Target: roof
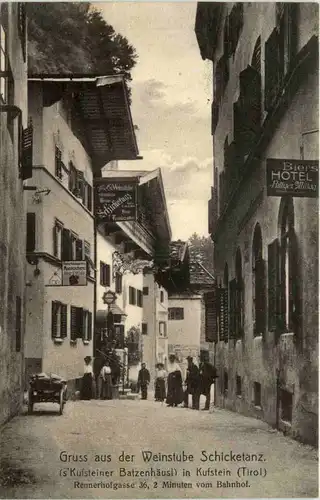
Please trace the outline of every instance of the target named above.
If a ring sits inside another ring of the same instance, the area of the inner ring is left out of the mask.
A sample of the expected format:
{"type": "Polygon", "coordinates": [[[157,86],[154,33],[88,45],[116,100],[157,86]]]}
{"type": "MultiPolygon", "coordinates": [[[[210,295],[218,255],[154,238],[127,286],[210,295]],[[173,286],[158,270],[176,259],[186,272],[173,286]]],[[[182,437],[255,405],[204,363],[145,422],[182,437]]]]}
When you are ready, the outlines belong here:
{"type": "Polygon", "coordinates": [[[174,260],[178,260],[182,262],[183,261],[186,254],[186,252],[188,248],[188,243],[180,240],[178,240],[170,243],[170,258],[174,260]]]}
{"type": "Polygon", "coordinates": [[[215,283],[215,279],[213,275],[198,261],[190,260],[189,266],[190,278],[190,285],[195,286],[203,287],[207,286],[211,286],[215,283]]]}
{"type": "Polygon", "coordinates": [[[128,97],[128,92],[123,75],[113,75],[92,77],[71,75],[44,75],[33,75],[28,78],[29,82],[38,82],[42,84],[45,106],[50,106],[61,99],[67,91],[72,97],[72,110],[74,123],[78,122],[81,128],[83,140],[79,137],[92,160],[95,168],[100,169],[108,162],[114,160],[128,160],[139,159],[139,153],[134,130],[128,97]]]}
{"type": "MultiPolygon", "coordinates": [[[[107,324],[108,308],[100,310],[96,310],[96,322],[102,326],[107,324]]],[[[127,316],[124,312],[116,303],[110,305],[110,310],[114,316],[115,315],[127,316]]]]}

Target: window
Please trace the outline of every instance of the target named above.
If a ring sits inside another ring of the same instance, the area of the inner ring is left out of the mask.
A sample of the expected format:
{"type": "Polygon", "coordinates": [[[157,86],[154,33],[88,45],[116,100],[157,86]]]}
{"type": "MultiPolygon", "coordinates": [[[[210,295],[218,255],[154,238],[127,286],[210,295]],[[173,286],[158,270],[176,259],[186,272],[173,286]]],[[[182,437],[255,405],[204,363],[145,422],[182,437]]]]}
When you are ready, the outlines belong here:
{"type": "Polygon", "coordinates": [[[129,287],[129,304],[134,305],[136,305],[136,289],[130,286],[129,287]]]}
{"type": "Polygon", "coordinates": [[[236,377],[236,394],[237,396],[241,396],[242,394],[242,381],[240,376],[238,374],[236,377]]]}
{"type": "Polygon", "coordinates": [[[163,337],[166,337],[167,335],[167,331],[166,326],[167,328],[166,322],[160,321],[159,324],[159,335],[163,337]]]}
{"type": "Polygon", "coordinates": [[[143,295],[148,295],[149,293],[149,287],[143,287],[143,295]]]}
{"type": "Polygon", "coordinates": [[[55,146],[55,176],[61,180],[62,180],[63,176],[63,173],[62,168],[63,170],[62,163],[62,153],[58,146],[55,146]]]}
{"type": "Polygon", "coordinates": [[[287,390],[281,389],[280,392],[280,410],[281,420],[291,423],[292,421],[293,396],[293,394],[287,390]]]}
{"type": "Polygon", "coordinates": [[[69,162],[69,190],[73,193],[74,193],[76,189],[77,177],[77,171],[73,163],[71,162],[69,162]]]}
{"type": "Polygon", "coordinates": [[[57,301],[52,301],[52,317],[51,330],[52,338],[63,338],[67,336],[67,305],[61,303],[57,301]]]}
{"type": "Polygon", "coordinates": [[[143,294],[141,290],[137,290],[136,292],[137,296],[137,306],[139,307],[143,307],[143,294]]]}
{"type": "Polygon", "coordinates": [[[163,303],[164,301],[164,292],[162,291],[160,291],[160,302],[163,303]]]}
{"type": "Polygon", "coordinates": [[[35,251],[36,243],[36,214],[32,212],[28,212],[26,222],[27,226],[26,231],[26,251],[29,252],[33,252],[35,251]]]}
{"type": "Polygon", "coordinates": [[[16,352],[20,352],[21,350],[21,346],[22,336],[21,338],[22,332],[22,308],[21,297],[17,296],[16,299],[16,344],[15,348],[16,352]]]}
{"type": "Polygon", "coordinates": [[[253,393],[253,400],[254,406],[261,407],[261,384],[257,382],[254,382],[253,393]]]}
{"type": "Polygon", "coordinates": [[[115,279],[115,292],[119,294],[122,293],[122,274],[118,272],[116,272],[115,279]]]}
{"type": "Polygon", "coordinates": [[[253,332],[254,336],[263,335],[265,332],[266,323],[265,325],[266,304],[265,281],[266,281],[265,274],[265,263],[262,257],[262,238],[260,225],[257,223],[254,233],[252,251],[252,310],[253,332]]]}
{"type": "Polygon", "coordinates": [[[92,313],[89,311],[79,307],[71,306],[70,323],[70,337],[73,342],[78,338],[82,338],[82,340],[86,341],[90,341],[92,338],[92,313]]]}
{"type": "Polygon", "coordinates": [[[105,286],[110,286],[110,265],[108,264],[103,263],[105,262],[100,261],[100,285],[105,286]]]}
{"type": "Polygon", "coordinates": [[[169,320],[183,320],[184,318],[184,308],[178,307],[169,307],[168,310],[169,320]]]}
{"type": "Polygon", "coordinates": [[[142,323],[142,335],[147,335],[148,333],[148,324],[146,323],[142,323]]]}
{"type": "Polygon", "coordinates": [[[228,373],[225,369],[224,373],[224,377],[223,379],[224,385],[223,383],[224,394],[227,395],[228,391],[228,373]]]}
{"type": "Polygon", "coordinates": [[[89,211],[92,211],[92,187],[85,181],[83,181],[83,203],[86,208],[88,208],[89,211]]]}
{"type": "Polygon", "coordinates": [[[92,313],[87,310],[82,309],[82,326],[83,324],[82,333],[82,340],[85,341],[90,341],[92,338],[92,313]]]}
{"type": "Polygon", "coordinates": [[[62,237],[63,225],[60,221],[56,220],[53,229],[53,255],[59,259],[61,259],[62,251],[62,237]]]}
{"type": "Polygon", "coordinates": [[[32,178],[33,156],[33,127],[32,120],[29,116],[28,124],[27,128],[23,129],[21,127],[21,139],[20,162],[20,175],[23,180],[27,179],[32,178]]]}

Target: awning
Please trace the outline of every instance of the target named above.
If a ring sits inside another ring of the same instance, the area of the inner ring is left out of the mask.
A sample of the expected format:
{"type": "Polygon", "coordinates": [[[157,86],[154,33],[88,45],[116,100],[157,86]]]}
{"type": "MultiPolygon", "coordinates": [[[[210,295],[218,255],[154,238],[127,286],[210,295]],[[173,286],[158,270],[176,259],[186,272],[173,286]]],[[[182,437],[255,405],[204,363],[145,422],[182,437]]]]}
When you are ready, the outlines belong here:
{"type": "MultiPolygon", "coordinates": [[[[106,305],[106,309],[96,311],[96,321],[97,325],[105,326],[107,323],[108,308],[106,305]]],[[[110,310],[114,316],[118,315],[119,316],[127,316],[123,310],[116,304],[112,304],[110,307],[110,310]]]]}
{"type": "Polygon", "coordinates": [[[130,160],[139,159],[139,153],[129,104],[127,87],[122,75],[116,75],[96,77],[62,76],[58,77],[47,75],[33,75],[28,78],[29,82],[37,82],[42,83],[44,102],[44,106],[51,106],[67,94],[71,97],[73,105],[73,126],[75,131],[78,126],[82,130],[79,138],[93,161],[96,169],[100,169],[110,161],[115,160],[130,160]]]}

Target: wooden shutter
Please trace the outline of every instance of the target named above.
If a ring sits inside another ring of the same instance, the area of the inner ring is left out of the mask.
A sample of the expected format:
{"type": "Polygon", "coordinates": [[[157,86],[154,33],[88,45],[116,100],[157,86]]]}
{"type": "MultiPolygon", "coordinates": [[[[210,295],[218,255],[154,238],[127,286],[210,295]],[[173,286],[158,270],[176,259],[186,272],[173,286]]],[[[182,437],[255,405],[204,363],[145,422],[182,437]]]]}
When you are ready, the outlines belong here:
{"type": "Polygon", "coordinates": [[[218,308],[217,307],[217,290],[205,294],[205,338],[206,342],[217,342],[218,338],[217,321],[218,308]]]}
{"type": "Polygon", "coordinates": [[[33,126],[31,122],[28,127],[22,131],[22,139],[21,162],[21,178],[24,180],[32,178],[33,154],[33,126]]]}
{"type": "Polygon", "coordinates": [[[84,191],[85,185],[84,176],[84,172],[77,170],[76,173],[76,195],[84,200],[84,191]]]}
{"type": "Polygon", "coordinates": [[[33,252],[35,251],[36,241],[36,214],[31,212],[28,212],[26,222],[27,220],[26,237],[26,251],[29,252],[33,252]]]}
{"type": "Polygon", "coordinates": [[[268,245],[268,328],[270,331],[274,331],[277,329],[279,321],[279,309],[280,293],[279,295],[280,287],[279,264],[279,242],[276,238],[272,243],[268,245]]]}
{"type": "Polygon", "coordinates": [[[92,313],[90,312],[88,312],[88,340],[91,341],[92,339],[92,313]]]}
{"type": "Polygon", "coordinates": [[[72,260],[72,255],[71,238],[71,234],[69,230],[63,227],[62,232],[62,259],[63,261],[67,261],[72,260]]]}
{"type": "Polygon", "coordinates": [[[115,281],[115,292],[120,294],[121,292],[122,294],[122,276],[121,274],[117,272],[116,274],[115,281]]]}
{"type": "Polygon", "coordinates": [[[88,183],[87,188],[87,207],[91,212],[92,210],[92,193],[93,195],[92,185],[91,187],[88,183]]]}
{"type": "Polygon", "coordinates": [[[80,261],[84,259],[84,244],[83,240],[79,239],[77,239],[76,242],[76,260],[80,261]]]}
{"type": "Polygon", "coordinates": [[[58,237],[57,233],[58,229],[56,223],[53,227],[53,255],[56,256],[58,255],[58,237]]]}
{"type": "Polygon", "coordinates": [[[266,328],[266,270],[265,261],[262,259],[257,259],[255,266],[255,287],[256,291],[255,306],[256,310],[255,335],[263,334],[264,336],[266,328]]]}
{"type": "Polygon", "coordinates": [[[105,284],[106,286],[110,286],[111,280],[111,268],[109,264],[105,264],[105,284]]]}
{"type": "Polygon", "coordinates": [[[225,288],[220,288],[218,289],[219,297],[219,310],[220,332],[220,340],[224,340],[227,341],[228,339],[229,328],[228,315],[228,290],[225,288]]]}
{"type": "Polygon", "coordinates": [[[76,312],[76,337],[78,338],[82,338],[84,333],[84,317],[85,317],[83,308],[75,308],[77,309],[76,312]]]}
{"type": "Polygon", "coordinates": [[[65,338],[67,335],[67,305],[65,304],[61,304],[61,338],[65,338]]]}
{"type": "Polygon", "coordinates": [[[70,311],[70,339],[72,340],[76,340],[77,336],[77,308],[73,306],[71,306],[70,311]]]}
{"type": "Polygon", "coordinates": [[[57,302],[53,301],[52,300],[52,305],[51,324],[51,334],[52,338],[56,337],[57,335],[57,316],[59,305],[57,302]]]}
{"type": "Polygon", "coordinates": [[[268,112],[272,109],[275,99],[278,93],[279,87],[279,80],[280,76],[279,71],[279,61],[280,57],[279,50],[279,37],[277,29],[275,28],[268,39],[265,44],[265,108],[268,112]]]}

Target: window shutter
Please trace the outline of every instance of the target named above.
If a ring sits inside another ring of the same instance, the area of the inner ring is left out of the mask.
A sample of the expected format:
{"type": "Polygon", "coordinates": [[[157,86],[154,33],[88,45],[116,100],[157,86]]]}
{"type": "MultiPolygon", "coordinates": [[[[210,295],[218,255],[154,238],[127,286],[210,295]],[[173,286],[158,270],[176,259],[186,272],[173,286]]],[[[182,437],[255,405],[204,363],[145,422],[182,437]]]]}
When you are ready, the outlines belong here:
{"type": "Polygon", "coordinates": [[[280,76],[279,69],[279,61],[280,57],[279,50],[279,36],[276,27],[265,44],[265,108],[267,112],[271,110],[278,92],[279,86],[279,80],[280,76]]]}
{"type": "Polygon", "coordinates": [[[218,289],[219,297],[219,309],[220,331],[220,340],[224,340],[227,341],[228,339],[228,290],[225,288],[220,288],[218,289]]]}
{"type": "Polygon", "coordinates": [[[61,337],[64,338],[67,336],[67,305],[63,304],[61,304],[61,337]]]}
{"type": "Polygon", "coordinates": [[[87,188],[87,207],[91,212],[92,210],[92,192],[93,194],[92,185],[91,187],[88,183],[87,188]]]}
{"type": "Polygon", "coordinates": [[[59,304],[58,306],[57,302],[52,301],[52,310],[51,329],[51,334],[52,338],[56,337],[57,333],[57,315],[59,304]]]}
{"type": "Polygon", "coordinates": [[[122,276],[121,274],[117,272],[116,275],[115,290],[118,294],[122,293],[122,276]]]}
{"type": "Polygon", "coordinates": [[[88,340],[91,341],[92,339],[92,313],[90,312],[88,312],[88,340]]]}
{"type": "Polygon", "coordinates": [[[217,312],[218,314],[217,305],[217,290],[212,292],[205,294],[205,338],[206,342],[217,342],[218,338],[217,331],[217,312]]]}
{"type": "Polygon", "coordinates": [[[77,331],[76,332],[76,336],[77,338],[81,338],[83,337],[84,329],[84,312],[83,308],[75,308],[77,309],[76,314],[76,327],[77,331]]]}
{"type": "Polygon", "coordinates": [[[35,251],[36,241],[36,214],[28,211],[27,215],[26,246],[26,251],[29,252],[33,252],[35,251]]]}
{"type": "Polygon", "coordinates": [[[73,306],[71,306],[70,313],[70,336],[71,340],[76,340],[77,336],[77,308],[73,306]]]}
{"type": "Polygon", "coordinates": [[[111,268],[109,264],[106,264],[105,267],[105,278],[106,286],[110,286],[111,280],[111,268]]]}
{"type": "Polygon", "coordinates": [[[56,256],[58,255],[58,240],[57,233],[58,229],[56,223],[53,228],[53,255],[56,256]]]}
{"type": "Polygon", "coordinates": [[[62,259],[63,261],[67,261],[72,260],[72,254],[71,256],[72,251],[71,242],[71,234],[69,230],[63,227],[62,232],[62,259]]]}
{"type": "Polygon", "coordinates": [[[254,333],[264,335],[266,328],[266,268],[264,259],[259,259],[256,263],[256,332],[254,333]]]}
{"type": "Polygon", "coordinates": [[[84,177],[84,172],[77,170],[76,173],[76,196],[82,198],[82,201],[84,198],[84,188],[85,184],[84,177]]]}
{"type": "Polygon", "coordinates": [[[279,242],[276,238],[272,243],[268,245],[268,329],[271,331],[276,331],[279,325],[279,305],[280,297],[279,290],[280,292],[279,259],[279,242]]]}
{"type": "Polygon", "coordinates": [[[22,131],[22,140],[21,163],[21,178],[24,180],[32,178],[33,154],[33,126],[31,122],[28,127],[22,131]]]}
{"type": "Polygon", "coordinates": [[[235,279],[231,281],[230,281],[229,285],[230,297],[230,326],[229,330],[230,334],[230,338],[235,338],[237,333],[236,321],[237,315],[237,283],[235,279]]]}
{"type": "Polygon", "coordinates": [[[100,285],[104,286],[104,266],[102,261],[100,261],[100,285]]]}

